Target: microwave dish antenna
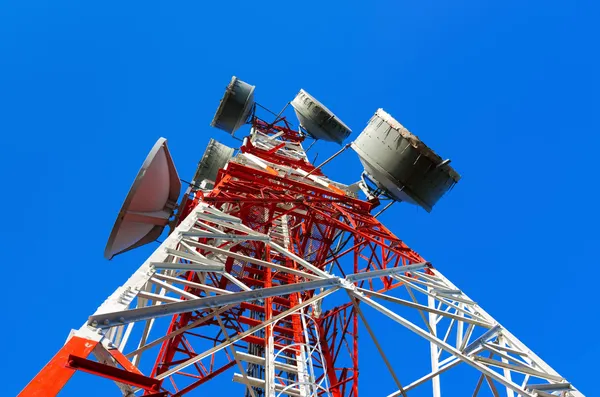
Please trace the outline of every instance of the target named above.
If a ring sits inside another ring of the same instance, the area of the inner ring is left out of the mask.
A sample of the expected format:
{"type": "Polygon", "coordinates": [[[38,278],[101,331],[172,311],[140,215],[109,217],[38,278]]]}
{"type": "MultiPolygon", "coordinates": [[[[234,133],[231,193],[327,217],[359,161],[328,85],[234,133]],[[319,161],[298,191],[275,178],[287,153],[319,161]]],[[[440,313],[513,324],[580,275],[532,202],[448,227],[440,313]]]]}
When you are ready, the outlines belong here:
{"type": "Polygon", "coordinates": [[[119,212],[107,242],[104,255],[109,260],[117,255],[154,241],[160,236],[175,208],[181,187],[181,183],[176,169],[168,148],[166,139],[161,137],[148,154],[131,187],[119,212]]]}
{"type": "Polygon", "coordinates": [[[370,180],[389,197],[397,201],[403,201],[420,206],[430,212],[439,199],[460,180],[460,176],[449,164],[451,160],[444,160],[418,138],[410,132],[390,115],[382,109],[378,109],[366,127],[351,145],[357,154],[364,168],[366,177],[370,180]]]}
{"type": "Polygon", "coordinates": [[[326,107],[307,92],[302,89],[300,91],[291,103],[302,128],[313,138],[316,140],[330,141],[340,144],[351,134],[351,129],[338,118],[326,107]]]}
{"type": "Polygon", "coordinates": [[[211,138],[203,155],[199,163],[192,182],[193,185],[209,189],[214,187],[219,170],[225,167],[225,166],[232,157],[235,149],[225,145],[212,138],[211,138]]]}
{"type": "Polygon", "coordinates": [[[249,118],[254,106],[254,92],[255,86],[246,83],[234,76],[227,87],[212,121],[210,126],[220,129],[233,135],[249,118]]]}

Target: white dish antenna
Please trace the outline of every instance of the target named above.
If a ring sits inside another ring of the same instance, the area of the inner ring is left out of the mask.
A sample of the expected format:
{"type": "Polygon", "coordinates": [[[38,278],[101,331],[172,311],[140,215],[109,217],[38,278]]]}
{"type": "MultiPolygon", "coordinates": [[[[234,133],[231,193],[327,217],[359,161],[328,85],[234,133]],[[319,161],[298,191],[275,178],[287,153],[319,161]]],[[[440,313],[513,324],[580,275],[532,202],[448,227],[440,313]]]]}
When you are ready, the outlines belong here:
{"type": "Polygon", "coordinates": [[[299,120],[300,124],[309,135],[317,140],[331,141],[340,144],[350,135],[351,130],[326,107],[304,90],[302,88],[291,103],[299,120]]]}
{"type": "Polygon", "coordinates": [[[192,182],[193,184],[202,188],[212,188],[215,184],[219,169],[223,169],[233,155],[234,149],[223,144],[211,138],[209,142],[202,158],[198,165],[197,169],[192,182]]]}
{"type": "Polygon", "coordinates": [[[233,76],[231,81],[227,87],[212,121],[211,126],[225,131],[233,135],[248,119],[253,108],[254,104],[254,92],[255,86],[250,85],[240,80],[233,76]]]}
{"type": "Polygon", "coordinates": [[[420,206],[429,212],[440,198],[460,180],[460,176],[449,164],[451,160],[444,160],[391,116],[382,109],[378,109],[366,127],[351,145],[359,157],[365,171],[367,178],[394,200],[403,201],[420,206]]]}
{"type": "Polygon", "coordinates": [[[175,208],[180,191],[181,185],[176,169],[167,146],[167,140],[160,137],[147,156],[127,195],[113,227],[106,246],[104,255],[110,261],[114,256],[154,241],[160,236],[175,208]]]}

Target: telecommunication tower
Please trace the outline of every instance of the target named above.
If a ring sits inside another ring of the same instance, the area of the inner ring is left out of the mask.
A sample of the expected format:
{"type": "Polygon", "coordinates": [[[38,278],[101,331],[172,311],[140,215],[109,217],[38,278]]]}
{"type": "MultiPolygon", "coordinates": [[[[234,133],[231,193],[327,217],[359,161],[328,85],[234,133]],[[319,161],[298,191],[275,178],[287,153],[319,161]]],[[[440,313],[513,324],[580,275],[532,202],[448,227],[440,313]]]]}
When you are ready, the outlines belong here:
{"type": "Polygon", "coordinates": [[[228,375],[247,396],[335,397],[367,395],[400,396],[482,395],[583,397],[582,393],[550,367],[433,266],[378,221],[377,216],[394,202],[407,202],[429,210],[461,178],[449,164],[382,109],[377,110],[360,135],[319,166],[312,165],[303,146],[308,138],[342,144],[352,131],[326,107],[302,89],[291,103],[300,125],[295,129],[284,115],[287,105],[278,113],[270,112],[254,101],[254,86],[232,77],[211,125],[232,134],[248,124],[250,130],[236,150],[211,139],[191,183],[179,201],[181,183],[165,139],[159,139],[145,160],[120,211],[106,246],[105,257],[111,257],[156,240],[168,226],[168,236],[141,266],[99,306],[80,328],[71,332],[66,343],[19,395],[24,396],[55,396],[77,370],[114,380],[123,396],[180,396],[201,392],[205,384],[228,375]],[[424,344],[428,364],[416,378],[409,378],[389,360],[398,351],[383,345],[373,327],[373,314],[385,317],[424,344]],[[359,384],[359,327],[382,358],[382,375],[387,372],[395,384],[394,390],[381,390],[378,385],[359,384]],[[365,169],[359,181],[348,185],[328,179],[321,167],[349,147],[355,151],[365,169]],[[445,390],[446,380],[459,367],[471,368],[472,382],[464,382],[465,391],[445,390]],[[381,210],[376,209],[384,200],[390,202],[381,210]]]}

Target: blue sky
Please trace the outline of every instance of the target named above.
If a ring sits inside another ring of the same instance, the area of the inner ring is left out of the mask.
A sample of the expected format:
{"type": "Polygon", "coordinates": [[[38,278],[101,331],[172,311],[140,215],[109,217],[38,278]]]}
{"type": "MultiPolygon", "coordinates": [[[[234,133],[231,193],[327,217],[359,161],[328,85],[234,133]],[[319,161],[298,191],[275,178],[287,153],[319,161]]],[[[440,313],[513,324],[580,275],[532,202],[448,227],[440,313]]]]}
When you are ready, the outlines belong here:
{"type": "MultiPolygon", "coordinates": [[[[589,396],[593,391],[598,344],[588,340],[598,315],[593,279],[598,276],[599,220],[596,152],[599,143],[598,6],[590,1],[517,1],[231,2],[123,2],[21,1],[0,3],[0,129],[4,148],[0,161],[4,189],[0,198],[6,221],[1,240],[4,265],[4,319],[0,334],[4,343],[4,395],[15,395],[63,344],[71,328],[78,328],[104,299],[143,261],[153,247],[146,247],[109,262],[103,259],[104,245],[119,207],[144,157],[159,136],[166,136],[181,177],[190,180],[210,136],[235,147],[235,140],[208,126],[227,82],[233,74],[256,86],[257,101],[278,110],[303,87],[335,112],[358,134],[378,106],[385,109],[444,157],[450,157],[463,179],[430,213],[405,204],[396,205],[381,218],[400,237],[440,269],[547,362],[589,396]]],[[[79,396],[84,386],[88,397],[116,391],[114,384],[79,373],[61,396],[79,396]]],[[[355,155],[348,151],[324,170],[331,178],[351,184],[362,170],[355,155]]],[[[319,143],[314,149],[322,160],[338,149],[334,144],[319,143]]],[[[377,395],[365,385],[364,395],[377,395]]],[[[364,366],[365,377],[375,369],[364,366]]]]}

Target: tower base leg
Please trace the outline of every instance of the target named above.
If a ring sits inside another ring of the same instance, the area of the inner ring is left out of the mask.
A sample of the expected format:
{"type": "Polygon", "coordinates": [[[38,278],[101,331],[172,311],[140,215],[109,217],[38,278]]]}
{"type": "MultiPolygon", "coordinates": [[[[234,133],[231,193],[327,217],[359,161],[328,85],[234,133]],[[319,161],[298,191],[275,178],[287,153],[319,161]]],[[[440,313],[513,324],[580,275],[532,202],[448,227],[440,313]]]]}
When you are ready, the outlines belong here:
{"type": "Polygon", "coordinates": [[[75,372],[76,370],[67,367],[69,355],[73,355],[86,358],[96,346],[99,342],[88,339],[73,336],[32,380],[21,392],[17,397],[51,397],[56,396],[75,372]]]}

